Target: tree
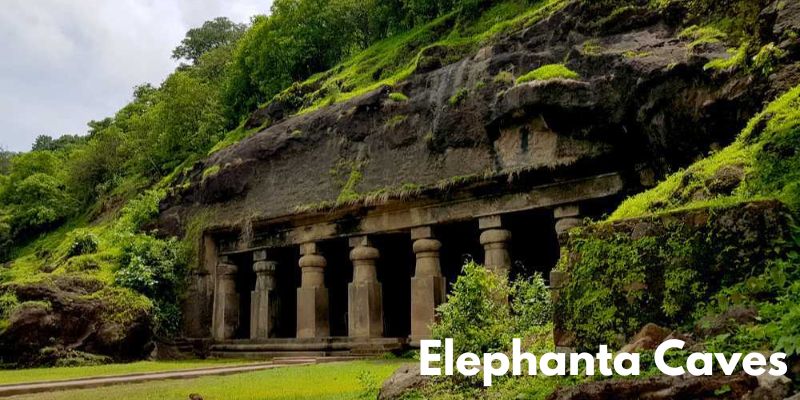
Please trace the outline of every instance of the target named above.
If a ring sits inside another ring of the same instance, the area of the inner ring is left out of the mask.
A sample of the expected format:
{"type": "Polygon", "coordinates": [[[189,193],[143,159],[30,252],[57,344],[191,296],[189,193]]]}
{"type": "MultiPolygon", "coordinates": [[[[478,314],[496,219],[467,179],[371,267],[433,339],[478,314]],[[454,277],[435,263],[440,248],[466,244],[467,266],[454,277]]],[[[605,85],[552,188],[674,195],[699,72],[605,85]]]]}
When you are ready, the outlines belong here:
{"type": "Polygon", "coordinates": [[[32,146],[32,151],[43,150],[53,150],[53,146],[54,140],[51,136],[45,135],[38,135],[35,140],[32,146]]]}
{"type": "Polygon", "coordinates": [[[179,60],[184,59],[190,61],[193,65],[204,54],[216,48],[229,45],[237,41],[245,31],[247,27],[245,24],[238,24],[231,21],[225,17],[219,17],[212,20],[204,22],[201,27],[191,29],[187,32],[185,37],[181,42],[173,51],[172,58],[179,60]]]}

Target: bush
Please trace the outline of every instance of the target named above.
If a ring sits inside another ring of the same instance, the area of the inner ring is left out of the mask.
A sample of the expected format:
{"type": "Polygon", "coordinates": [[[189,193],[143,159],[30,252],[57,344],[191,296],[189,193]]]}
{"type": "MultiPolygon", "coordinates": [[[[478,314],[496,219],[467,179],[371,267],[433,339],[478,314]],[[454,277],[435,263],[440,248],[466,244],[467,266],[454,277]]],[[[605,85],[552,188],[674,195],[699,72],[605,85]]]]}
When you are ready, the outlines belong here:
{"type": "Polygon", "coordinates": [[[511,308],[514,315],[515,327],[515,331],[520,334],[526,333],[533,328],[548,324],[552,319],[553,309],[549,289],[545,284],[544,280],[541,273],[537,272],[529,278],[519,278],[511,284],[512,294],[511,308]]]}
{"type": "Polygon", "coordinates": [[[115,282],[120,286],[131,289],[146,296],[155,303],[156,334],[169,336],[177,332],[179,325],[179,310],[177,306],[184,283],[186,271],[186,259],[183,249],[175,239],[161,240],[147,235],[137,234],[129,238],[129,242],[123,245],[120,267],[115,274],[115,282]]]}
{"type": "Polygon", "coordinates": [[[71,243],[67,253],[67,258],[87,254],[95,253],[98,249],[99,242],[97,236],[90,232],[83,230],[77,230],[72,233],[71,243]]]}
{"type": "Polygon", "coordinates": [[[549,292],[540,273],[527,278],[520,278],[510,283],[504,278],[473,262],[464,265],[463,273],[457,280],[446,302],[437,309],[439,319],[433,326],[433,337],[439,339],[454,338],[454,353],[473,352],[478,353],[504,351],[510,346],[512,337],[522,338],[537,334],[551,320],[552,310],[549,292]]]}
{"type": "Polygon", "coordinates": [[[464,265],[462,273],[454,284],[446,302],[437,309],[439,319],[432,327],[432,336],[438,339],[454,338],[454,354],[469,352],[481,353],[502,351],[509,345],[512,333],[510,329],[511,314],[508,302],[511,290],[507,282],[487,269],[473,262],[464,265]]]}

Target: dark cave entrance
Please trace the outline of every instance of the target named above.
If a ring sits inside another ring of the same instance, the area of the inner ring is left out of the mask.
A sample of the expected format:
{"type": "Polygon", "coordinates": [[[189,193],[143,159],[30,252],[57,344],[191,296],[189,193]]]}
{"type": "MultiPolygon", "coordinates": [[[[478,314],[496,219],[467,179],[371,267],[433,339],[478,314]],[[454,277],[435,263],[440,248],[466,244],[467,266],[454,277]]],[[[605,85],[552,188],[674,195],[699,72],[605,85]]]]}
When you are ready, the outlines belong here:
{"type": "Polygon", "coordinates": [[[320,253],[326,258],[327,266],[325,269],[325,285],[328,290],[329,300],[329,323],[331,336],[348,336],[348,285],[352,280],[353,272],[352,263],[349,258],[349,244],[346,238],[325,241],[320,243],[320,253]]]}
{"type": "Polygon", "coordinates": [[[389,234],[372,236],[374,246],[380,251],[380,257],[377,261],[377,275],[382,288],[382,296],[384,337],[409,337],[411,328],[410,323],[411,315],[410,280],[413,273],[415,262],[410,236],[406,233],[389,234]]]}
{"type": "Polygon", "coordinates": [[[451,223],[440,225],[435,227],[435,237],[442,242],[442,246],[440,252],[440,263],[443,275],[446,279],[447,283],[447,292],[449,293],[453,284],[461,273],[464,264],[472,260],[481,263],[483,262],[484,252],[479,240],[480,233],[478,229],[477,221],[470,220],[459,222],[451,223]]]}
{"type": "Polygon", "coordinates": [[[273,248],[267,251],[268,259],[277,262],[276,275],[275,274],[277,296],[279,303],[278,315],[274,335],[279,338],[292,338],[296,337],[297,289],[300,285],[301,281],[301,272],[298,263],[299,255],[299,248],[295,247],[273,248]]]}
{"type": "Polygon", "coordinates": [[[521,276],[530,276],[537,272],[541,273],[545,281],[549,281],[549,273],[555,266],[558,260],[560,250],[557,236],[555,230],[555,223],[552,210],[546,209],[521,212],[505,215],[503,221],[504,228],[511,231],[512,237],[509,248],[512,262],[511,271],[511,280],[521,276]]]}
{"type": "Polygon", "coordinates": [[[245,253],[233,254],[229,256],[230,261],[238,267],[235,279],[236,290],[239,296],[239,310],[238,323],[234,332],[233,339],[244,339],[250,337],[250,319],[251,297],[251,291],[254,290],[256,277],[252,267],[253,262],[252,257],[252,253],[246,251],[245,253]]]}

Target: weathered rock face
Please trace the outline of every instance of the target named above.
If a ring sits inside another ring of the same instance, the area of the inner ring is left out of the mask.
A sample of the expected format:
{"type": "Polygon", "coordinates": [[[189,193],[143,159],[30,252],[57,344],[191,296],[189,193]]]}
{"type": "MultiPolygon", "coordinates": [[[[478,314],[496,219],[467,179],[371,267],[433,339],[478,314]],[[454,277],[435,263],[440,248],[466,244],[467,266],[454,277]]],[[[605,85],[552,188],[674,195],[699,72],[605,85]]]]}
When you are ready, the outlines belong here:
{"type": "MultiPolygon", "coordinates": [[[[724,44],[707,44],[688,51],[688,40],[679,38],[681,10],[673,8],[659,12],[633,6],[615,17],[601,18],[612,10],[600,8],[588,2],[575,2],[545,19],[479,50],[472,57],[444,66],[435,48],[428,50],[414,75],[392,88],[384,87],[349,101],[281,120],[289,106],[276,103],[254,114],[249,123],[254,127],[268,118],[280,120],[250,138],[218,152],[196,166],[162,205],[161,226],[178,234],[188,215],[200,208],[212,209],[209,226],[225,227],[249,220],[264,220],[290,214],[304,206],[330,204],[354,194],[388,193],[408,187],[423,188],[419,196],[446,196],[449,189],[469,175],[494,185],[492,190],[509,190],[507,175],[541,184],[614,170],[628,175],[632,187],[638,186],[640,175],[650,181],[676,166],[683,166],[709,149],[712,144],[730,142],[749,116],[760,107],[762,98],[780,79],[759,78],[745,74],[712,73],[702,68],[710,60],[727,56],[724,44]],[[546,64],[563,63],[582,77],[515,84],[513,78],[546,64]],[[403,92],[409,101],[392,101],[389,92],[403,92]]],[[[764,14],[764,35],[779,35],[778,25],[793,23],[784,10],[764,14]]]]}
{"type": "Polygon", "coordinates": [[[105,287],[103,283],[95,280],[66,276],[57,276],[50,281],[12,285],[2,288],[15,294],[21,303],[10,316],[7,328],[0,333],[0,352],[3,362],[21,366],[36,365],[52,365],[60,360],[81,353],[106,356],[117,361],[143,359],[151,351],[151,317],[147,301],[143,306],[118,303],[135,295],[126,296],[118,292],[112,294],[109,290],[119,290],[105,287]]]}

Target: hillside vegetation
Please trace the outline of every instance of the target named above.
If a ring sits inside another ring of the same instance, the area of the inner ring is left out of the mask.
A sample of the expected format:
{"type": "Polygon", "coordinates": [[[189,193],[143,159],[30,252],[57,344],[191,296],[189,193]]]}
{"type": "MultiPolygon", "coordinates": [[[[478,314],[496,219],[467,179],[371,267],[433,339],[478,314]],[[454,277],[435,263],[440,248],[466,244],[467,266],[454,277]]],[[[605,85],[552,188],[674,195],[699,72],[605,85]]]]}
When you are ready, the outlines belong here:
{"type": "MultiPolygon", "coordinates": [[[[247,27],[218,18],[188,32],[173,54],[182,64],[159,85],[143,84],[135,88],[131,102],[107,119],[89,122],[88,136],[38,137],[30,152],[0,155],[0,316],[0,349],[11,353],[20,337],[32,342],[27,354],[0,360],[12,364],[60,364],[109,362],[87,353],[98,352],[118,359],[141,358],[147,351],[131,354],[124,351],[148,341],[150,332],[166,338],[180,333],[180,307],[186,275],[197,254],[196,241],[164,236],[153,227],[161,201],[173,187],[176,177],[192,169],[197,162],[288,116],[306,113],[356,97],[386,84],[394,89],[411,74],[431,71],[471,55],[484,46],[542,20],[571,3],[566,0],[276,0],[269,16],[255,16],[247,27]],[[39,330],[42,315],[64,314],[62,324],[98,318],[115,322],[113,333],[75,351],[73,345],[97,327],[89,324],[52,343],[50,333],[59,332],[59,322],[39,330]],[[122,330],[131,326],[140,327],[145,339],[128,337],[122,330]],[[42,332],[36,341],[25,335],[32,331],[42,332]],[[27,329],[8,330],[14,323],[27,329]]],[[[756,117],[733,145],[673,176],[658,187],[626,202],[610,218],[614,220],[707,205],[720,206],[760,198],[778,199],[796,213],[799,205],[796,114],[798,89],[794,89],[756,117]],[[712,185],[716,175],[745,176],[721,193],[712,185]]],[[[606,0],[587,4],[610,12],[596,21],[597,25],[618,23],[635,9],[656,10],[668,16],[675,7],[685,10],[679,37],[692,43],[687,49],[722,42],[732,51],[707,65],[707,73],[766,77],[784,61],[785,53],[759,36],[757,18],[766,1],[696,0],[606,0]]],[[[516,78],[505,70],[496,75],[510,86],[538,80],[582,78],[563,64],[547,64],[516,78]]],[[[388,96],[393,102],[409,101],[399,89],[388,96]]],[[[202,172],[204,178],[218,173],[218,165],[202,172]]],[[[187,226],[189,238],[203,226],[187,226]]],[[[647,55],[630,53],[623,56],[634,59],[647,55]]],[[[590,55],[594,49],[588,44],[581,51],[590,55]]],[[[452,107],[464,99],[453,96],[452,107]]]]}
{"type": "Polygon", "coordinates": [[[100,286],[113,287],[121,306],[108,311],[129,318],[126,308],[134,306],[152,319],[152,328],[158,335],[169,336],[178,333],[180,317],[178,307],[186,269],[195,253],[191,243],[160,236],[150,224],[174,176],[209,154],[254,132],[242,126],[252,111],[273,99],[284,101],[315,85],[318,89],[300,96],[294,112],[353,96],[378,84],[396,82],[419,63],[425,50],[436,44],[453,48],[450,60],[456,60],[500,32],[513,29],[555,1],[510,0],[495,3],[475,0],[431,1],[276,0],[269,16],[255,16],[248,27],[218,18],[189,31],[172,55],[182,64],[159,85],[143,84],[134,89],[132,101],[108,119],[89,122],[88,136],[38,137],[29,153],[3,153],[0,159],[0,332],[21,311],[61,309],[57,300],[20,296],[20,287],[35,287],[61,290],[61,277],[90,281],[90,293],[77,294],[79,299],[89,299],[100,286]]]}

